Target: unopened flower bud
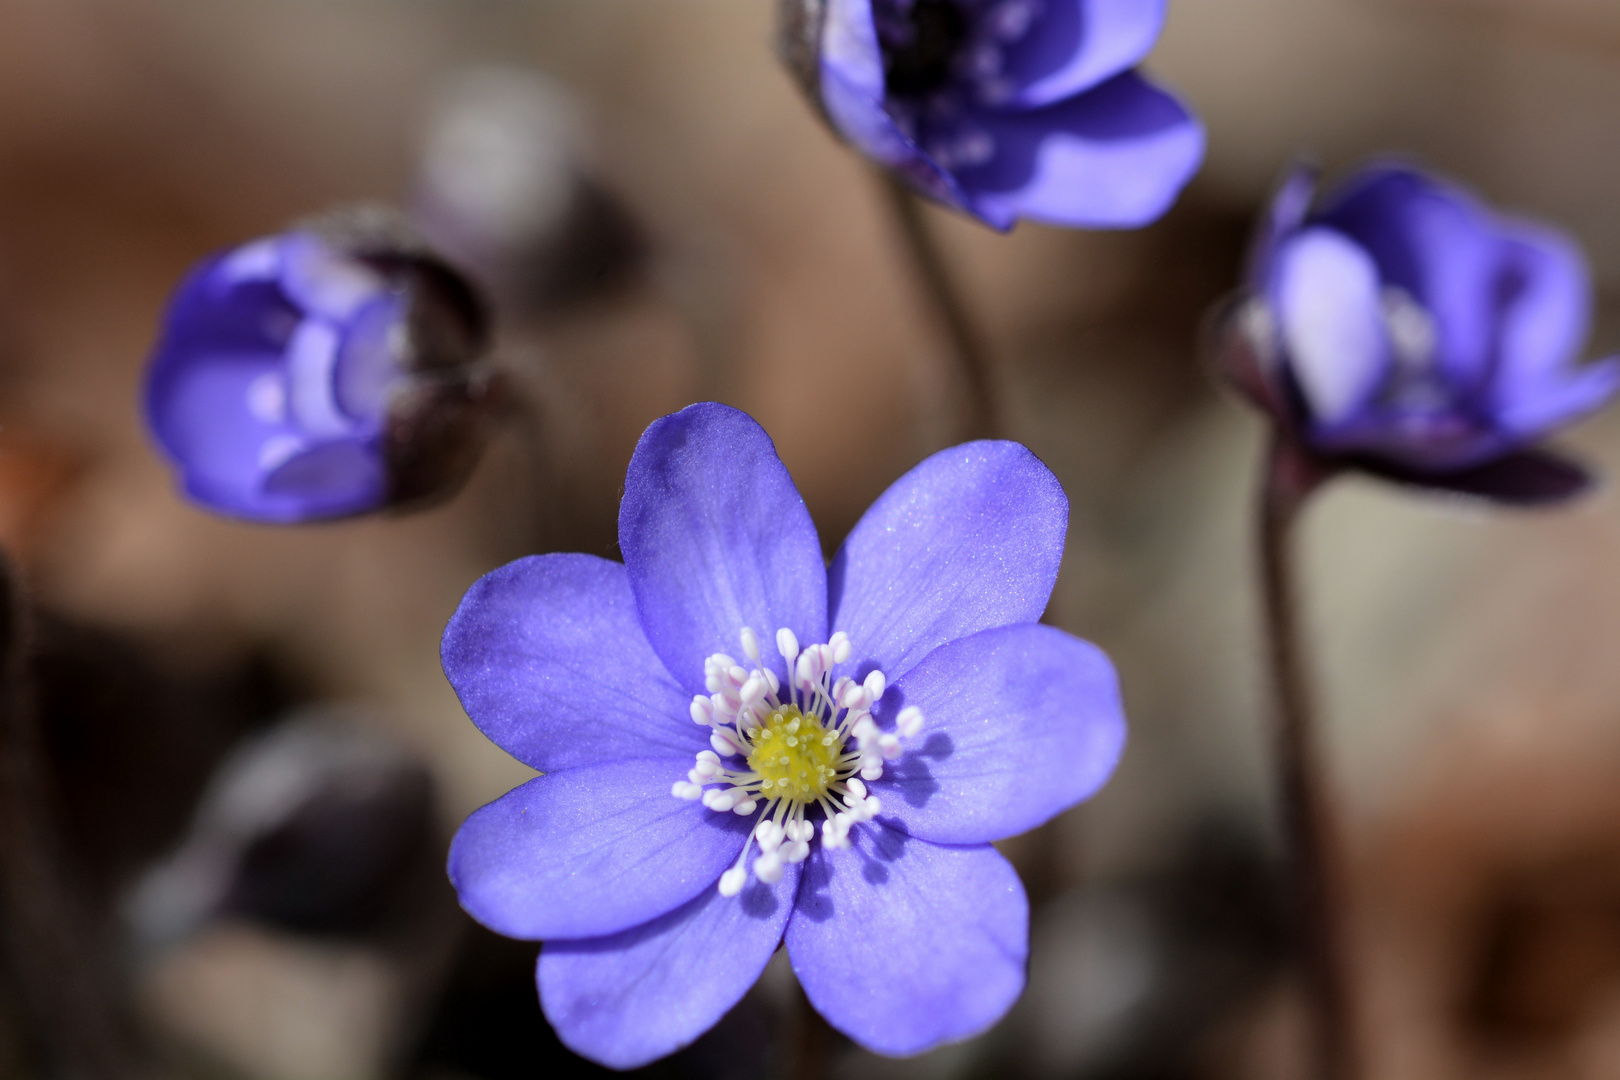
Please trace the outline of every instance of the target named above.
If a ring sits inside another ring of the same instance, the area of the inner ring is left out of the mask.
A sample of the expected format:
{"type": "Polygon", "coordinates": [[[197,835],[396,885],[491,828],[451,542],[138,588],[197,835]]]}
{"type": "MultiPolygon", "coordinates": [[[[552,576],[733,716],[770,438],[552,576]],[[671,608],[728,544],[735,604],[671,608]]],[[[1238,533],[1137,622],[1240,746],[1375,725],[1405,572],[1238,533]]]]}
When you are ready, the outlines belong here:
{"type": "Polygon", "coordinates": [[[211,257],[195,268],[172,297],[147,375],[144,406],[149,427],[178,472],[189,499],[224,515],[261,522],[291,523],[344,517],[452,494],[470,472],[481,451],[498,385],[483,359],[488,337],[483,305],[470,286],[385,211],[366,208],[329,216],[211,257]]]}

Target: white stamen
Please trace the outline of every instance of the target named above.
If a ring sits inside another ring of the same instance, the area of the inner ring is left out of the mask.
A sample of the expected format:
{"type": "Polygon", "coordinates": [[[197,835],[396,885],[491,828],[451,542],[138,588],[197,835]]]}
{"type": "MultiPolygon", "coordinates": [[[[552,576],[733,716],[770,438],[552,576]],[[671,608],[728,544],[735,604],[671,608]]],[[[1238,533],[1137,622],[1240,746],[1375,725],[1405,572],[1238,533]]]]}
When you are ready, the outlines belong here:
{"type": "Polygon", "coordinates": [[[739,737],[726,728],[720,727],[713,730],[710,737],[710,742],[716,753],[722,756],[746,755],[746,751],[739,737]]]}
{"type": "Polygon", "coordinates": [[[819,652],[812,648],[800,654],[795,670],[796,677],[795,682],[800,689],[807,691],[819,681],[821,673],[818,669],[819,652]]]}
{"type": "Polygon", "coordinates": [[[721,877],[719,883],[719,893],[725,897],[735,897],[741,892],[747,877],[747,871],[742,867],[738,866],[727,870],[721,877]]]}
{"type": "Polygon", "coordinates": [[[778,651],[790,665],[797,659],[800,651],[798,640],[792,630],[784,627],[778,630],[776,637],[778,651]]]}
{"type": "Polygon", "coordinates": [[[874,670],[867,675],[863,685],[869,703],[876,704],[882,697],[887,687],[886,678],[881,670],[874,670]]]}
{"type": "Polygon", "coordinates": [[[882,777],[884,762],[901,756],[904,741],[922,729],[922,713],[913,706],[900,711],[893,731],[884,732],[868,711],[887,691],[886,676],[874,669],[859,682],[849,676],[831,677],[835,668],[850,661],[854,648],[847,634],[835,632],[827,642],[802,647],[791,630],[782,627],[775,635],[778,651],[787,662],[792,690],[783,701],[782,680],[760,663],[759,636],[750,628],[738,633],[752,671],[721,653],[706,658],[704,672],[708,696],[695,696],[689,708],[693,721],[710,727],[710,749],[699,753],[686,779],[671,786],[673,797],[700,801],[712,811],[756,819],[736,863],[720,878],[721,895],[737,896],[745,885],[750,864],[758,879],[772,885],[784,880],[785,866],[807,859],[818,828],[806,813],[824,814],[820,829],[823,844],[830,850],[852,846],[851,829],[876,818],[881,806],[865,785],[882,777]],[[749,852],[756,841],[761,854],[750,863],[749,852]]]}
{"type": "Polygon", "coordinates": [[[754,870],[756,875],[767,884],[774,885],[780,882],[784,875],[784,864],[781,855],[773,850],[761,855],[754,863],[754,870]]]}
{"type": "Polygon", "coordinates": [[[732,809],[736,801],[731,792],[711,789],[704,792],[702,798],[703,804],[710,809],[719,812],[726,812],[732,809]]]}
{"type": "Polygon", "coordinates": [[[767,820],[760,825],[756,831],[756,837],[762,850],[767,852],[773,851],[780,846],[784,838],[784,828],[775,821],[767,820]]]}
{"type": "Polygon", "coordinates": [[[1391,285],[1381,289],[1380,303],[1388,337],[1398,363],[1402,369],[1414,372],[1425,371],[1432,362],[1438,342],[1438,331],[1433,317],[1405,290],[1391,285]]]}

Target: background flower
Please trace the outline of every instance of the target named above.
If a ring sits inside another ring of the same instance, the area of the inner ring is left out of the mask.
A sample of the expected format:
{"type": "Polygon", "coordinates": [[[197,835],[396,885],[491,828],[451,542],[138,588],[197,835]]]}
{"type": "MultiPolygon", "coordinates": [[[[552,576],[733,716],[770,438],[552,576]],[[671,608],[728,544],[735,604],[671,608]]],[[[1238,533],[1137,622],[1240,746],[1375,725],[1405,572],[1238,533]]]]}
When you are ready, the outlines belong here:
{"type": "Polygon", "coordinates": [[[230,516],[268,522],[294,522],[348,516],[453,490],[470,469],[480,449],[487,376],[475,366],[486,344],[482,307],[463,280],[387,219],[361,211],[249,243],[203,261],[173,295],[147,375],[145,406],[149,428],[180,473],[186,494],[197,503],[230,516]]]}
{"type": "Polygon", "coordinates": [[[1123,745],[1124,725],[1112,665],[1095,647],[1036,621],[1046,606],[1062,553],[1068,502],[1052,474],[1022,445],[975,442],[936,454],[895,483],[860,520],[828,569],[805,506],[764,431],[742,412],[707,403],[657,421],[645,433],[630,466],[619,524],[624,565],[584,555],[533,556],[490,573],[470,590],[444,633],[443,665],[469,715],[499,746],[545,774],[471,815],[453,845],[449,870],[465,908],[486,926],[511,936],[546,939],[537,975],[544,1010],[567,1046],[607,1065],[630,1068],[669,1053],[700,1035],[740,999],[783,940],[810,1002],[838,1029],[879,1053],[911,1054],[985,1030],[1007,1010],[1023,988],[1029,910],[1016,874],[988,842],[1027,830],[1092,794],[1111,773],[1123,745]],[[847,844],[817,839],[740,889],[716,890],[723,874],[742,865],[752,838],[769,847],[764,814],[670,794],[724,728],[691,722],[711,700],[715,654],[735,648],[741,627],[783,629],[779,659],[743,643],[765,683],[792,678],[790,656],[826,656],[797,645],[847,638],[848,650],[818,684],[853,702],[843,672],[878,690],[870,712],[884,733],[909,732],[901,714],[919,708],[928,725],[868,788],[882,808],[847,827],[847,844]]]}
{"type": "Polygon", "coordinates": [[[1142,225],[1161,216],[1198,167],[1205,147],[1202,127],[1177,100],[1134,71],[1156,42],[1164,16],[1164,0],[782,0],[788,62],[839,134],[867,156],[907,179],[918,190],[1003,230],[1022,217],[1066,226],[1127,227],[1142,225]]]}
{"type": "Polygon", "coordinates": [[[1281,187],[1255,239],[1247,293],[1225,316],[1227,370],[1326,466],[1353,465],[1399,480],[1514,501],[1537,502],[1569,496],[1587,483],[1581,468],[1528,445],[1606,403],[1620,386],[1620,357],[1577,366],[1577,356],[1588,330],[1591,289],[1581,252],[1572,239],[1551,228],[1494,213],[1466,192],[1400,163],[1380,163],[1361,170],[1312,213],[1313,172],[1298,168],[1281,187]]]}

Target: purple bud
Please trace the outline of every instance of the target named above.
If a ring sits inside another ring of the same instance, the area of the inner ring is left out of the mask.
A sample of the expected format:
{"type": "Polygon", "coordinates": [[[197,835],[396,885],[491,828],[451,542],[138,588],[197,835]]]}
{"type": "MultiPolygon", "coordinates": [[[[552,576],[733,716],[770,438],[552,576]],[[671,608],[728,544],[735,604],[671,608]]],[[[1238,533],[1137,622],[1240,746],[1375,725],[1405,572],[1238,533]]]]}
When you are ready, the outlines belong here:
{"type": "Polygon", "coordinates": [[[203,260],[180,285],[170,302],[146,378],[145,405],[149,428],[178,472],[188,498],[226,516],[262,522],[291,523],[343,517],[451,494],[470,472],[481,450],[497,384],[484,360],[488,329],[481,302],[467,284],[385,211],[360,209],[320,219],[203,260]]]}

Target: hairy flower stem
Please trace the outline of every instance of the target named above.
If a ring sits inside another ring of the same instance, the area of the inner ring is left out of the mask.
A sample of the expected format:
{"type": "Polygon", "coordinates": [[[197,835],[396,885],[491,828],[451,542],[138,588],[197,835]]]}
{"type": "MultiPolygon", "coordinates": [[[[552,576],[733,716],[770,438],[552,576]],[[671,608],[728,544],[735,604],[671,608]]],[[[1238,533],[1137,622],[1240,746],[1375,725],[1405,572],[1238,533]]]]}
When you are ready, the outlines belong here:
{"type": "Polygon", "coordinates": [[[1307,499],[1326,475],[1286,437],[1278,437],[1270,451],[1260,509],[1260,548],[1265,625],[1277,720],[1275,751],[1297,945],[1302,965],[1311,1023],[1311,1067],[1306,1075],[1317,1080],[1354,1080],[1359,1074],[1335,837],[1331,811],[1317,752],[1312,701],[1306,674],[1291,546],[1294,525],[1307,499]]]}
{"type": "Polygon", "coordinates": [[[969,436],[976,438],[994,435],[998,428],[999,414],[997,397],[990,371],[988,351],[982,337],[967,310],[946,265],[938,244],[923,215],[922,201],[904,182],[887,172],[881,172],[880,178],[897,226],[906,245],[919,282],[942,326],[970,397],[969,436]]]}
{"type": "Polygon", "coordinates": [[[95,949],[88,906],[72,888],[72,877],[64,868],[49,806],[45,758],[26,664],[27,615],[10,562],[0,553],[0,926],[5,927],[4,947],[46,1054],[49,1074],[81,1080],[129,1080],[138,1074],[129,1033],[122,1021],[111,984],[100,966],[106,951],[95,949]]]}

